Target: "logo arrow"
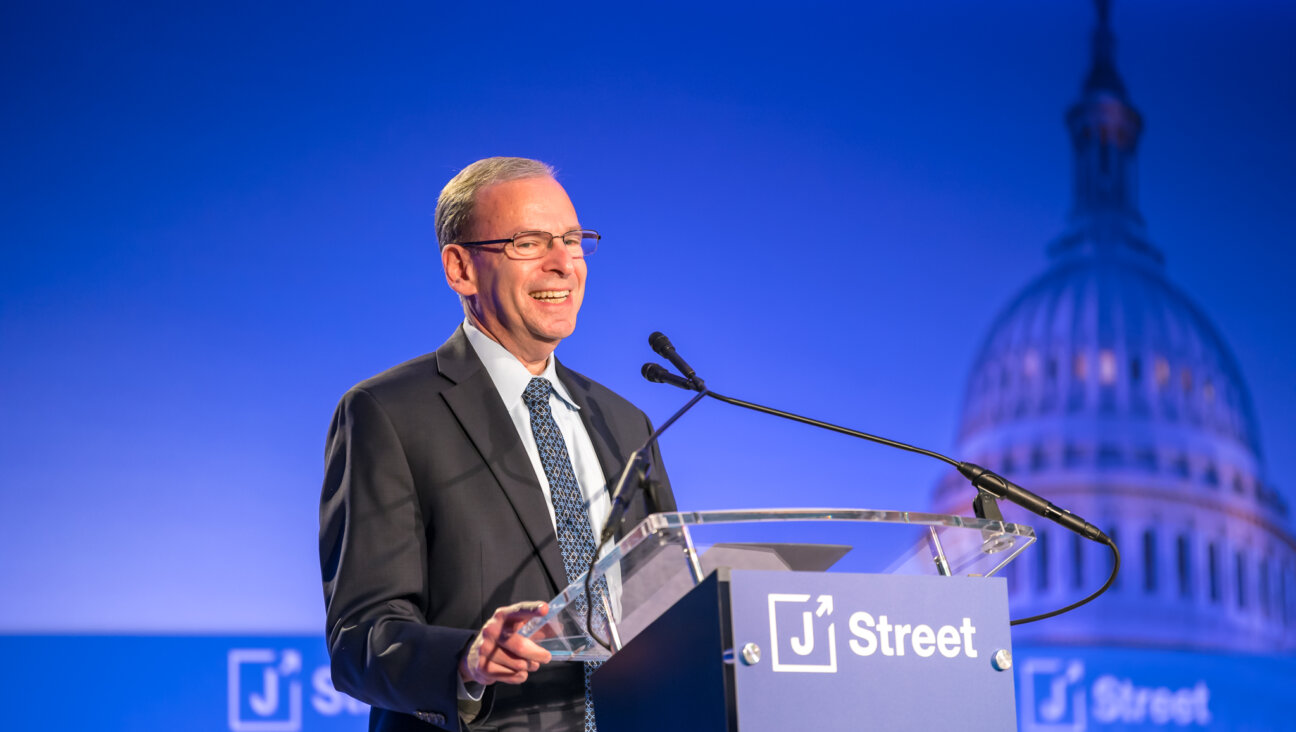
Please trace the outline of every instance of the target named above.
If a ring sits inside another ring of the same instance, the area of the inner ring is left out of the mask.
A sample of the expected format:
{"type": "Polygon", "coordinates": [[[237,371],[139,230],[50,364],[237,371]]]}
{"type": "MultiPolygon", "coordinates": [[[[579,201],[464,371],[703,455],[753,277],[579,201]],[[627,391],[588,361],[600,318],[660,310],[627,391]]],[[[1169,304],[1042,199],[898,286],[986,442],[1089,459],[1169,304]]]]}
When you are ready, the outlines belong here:
{"type": "Polygon", "coordinates": [[[826,594],[818,596],[819,605],[816,611],[816,616],[822,617],[826,614],[831,614],[833,611],[833,600],[831,595],[826,594]]]}
{"type": "Polygon", "coordinates": [[[302,661],[301,654],[294,649],[284,650],[280,666],[280,673],[286,676],[295,672],[302,668],[302,661]]]}

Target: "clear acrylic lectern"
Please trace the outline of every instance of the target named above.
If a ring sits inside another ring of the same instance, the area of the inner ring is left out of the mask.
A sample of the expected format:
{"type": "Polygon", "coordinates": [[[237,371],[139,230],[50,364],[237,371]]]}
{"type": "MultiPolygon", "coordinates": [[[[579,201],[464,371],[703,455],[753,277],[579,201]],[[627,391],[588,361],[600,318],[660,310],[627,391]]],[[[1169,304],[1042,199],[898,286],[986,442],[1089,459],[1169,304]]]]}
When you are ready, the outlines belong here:
{"type": "Polygon", "coordinates": [[[595,585],[602,577],[608,590],[598,598],[603,613],[592,613],[594,632],[614,649],[610,651],[593,639],[586,626],[585,580],[583,576],[553,599],[548,615],[531,621],[519,631],[549,650],[556,660],[606,660],[651,624],[717,568],[900,575],[994,577],[1036,539],[1029,526],[959,516],[900,511],[853,509],[748,509],[654,514],[645,519],[594,565],[595,585]]]}

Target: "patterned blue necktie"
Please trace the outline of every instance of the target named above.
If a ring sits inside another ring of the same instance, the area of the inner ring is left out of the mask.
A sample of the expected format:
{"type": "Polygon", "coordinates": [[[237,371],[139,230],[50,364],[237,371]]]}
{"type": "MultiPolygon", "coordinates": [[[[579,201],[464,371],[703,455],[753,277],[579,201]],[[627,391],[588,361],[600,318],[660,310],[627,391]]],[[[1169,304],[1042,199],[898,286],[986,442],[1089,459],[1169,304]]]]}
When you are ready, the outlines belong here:
{"type": "MultiPolygon", "coordinates": [[[[545,475],[548,482],[556,521],[557,535],[568,583],[576,580],[590,565],[596,546],[587,508],[573,469],[565,441],[552,415],[549,400],[553,385],[546,379],[536,376],[528,384],[522,396],[530,411],[530,422],[545,475]]],[[[602,664],[587,661],[584,666],[586,708],[584,722],[585,732],[596,732],[594,708],[590,687],[591,674],[602,664]]],[[[607,588],[606,581],[600,577],[594,584],[593,590],[596,596],[606,596],[607,588]]],[[[602,603],[595,601],[596,625],[606,625],[602,603]]],[[[587,609],[582,601],[576,608],[583,618],[587,609]]]]}

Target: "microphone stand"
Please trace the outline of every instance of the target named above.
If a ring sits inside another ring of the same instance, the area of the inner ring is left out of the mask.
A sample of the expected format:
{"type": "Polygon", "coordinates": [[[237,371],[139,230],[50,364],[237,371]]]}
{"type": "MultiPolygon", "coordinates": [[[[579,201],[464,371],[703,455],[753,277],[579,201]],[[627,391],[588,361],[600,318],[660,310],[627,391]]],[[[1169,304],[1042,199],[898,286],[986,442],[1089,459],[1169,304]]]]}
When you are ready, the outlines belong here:
{"type": "MultiPolygon", "coordinates": [[[[703,386],[698,393],[654,431],[640,448],[631,454],[613,489],[611,509],[603,530],[593,552],[585,574],[584,589],[586,600],[586,631],[600,646],[612,652],[611,642],[600,637],[593,628],[593,595],[592,590],[593,572],[602,548],[614,535],[635,493],[644,489],[651,466],[646,465],[647,455],[661,434],[683,415],[710,393],[703,386]]],[[[689,389],[693,389],[691,381],[689,389]]]]}

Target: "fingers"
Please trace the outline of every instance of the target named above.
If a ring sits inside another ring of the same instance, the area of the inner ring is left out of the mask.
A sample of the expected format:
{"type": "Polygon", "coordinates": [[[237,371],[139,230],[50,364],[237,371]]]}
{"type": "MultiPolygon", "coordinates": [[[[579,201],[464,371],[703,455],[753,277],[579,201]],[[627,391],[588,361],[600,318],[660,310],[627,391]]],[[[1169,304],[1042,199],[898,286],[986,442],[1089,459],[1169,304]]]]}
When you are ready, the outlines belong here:
{"type": "Polygon", "coordinates": [[[548,612],[548,603],[541,601],[522,602],[497,609],[492,618],[499,618],[508,623],[514,623],[516,627],[521,625],[535,617],[542,616],[548,612]]]}
{"type": "MultiPolygon", "coordinates": [[[[518,671],[536,671],[539,665],[551,661],[551,654],[529,638],[517,634],[517,630],[533,618],[542,616],[548,612],[548,604],[544,602],[525,602],[498,609],[491,620],[499,622],[499,630],[495,640],[497,648],[503,652],[499,661],[505,667],[518,671]]],[[[494,623],[488,620],[487,627],[494,631],[494,623]]]]}
{"type": "Polygon", "coordinates": [[[551,660],[551,654],[528,638],[518,635],[516,631],[529,620],[548,613],[548,605],[544,602],[523,602],[497,609],[487,621],[469,647],[460,663],[460,675],[466,681],[474,681],[485,685],[498,682],[517,684],[524,682],[530,673],[551,660]]]}

